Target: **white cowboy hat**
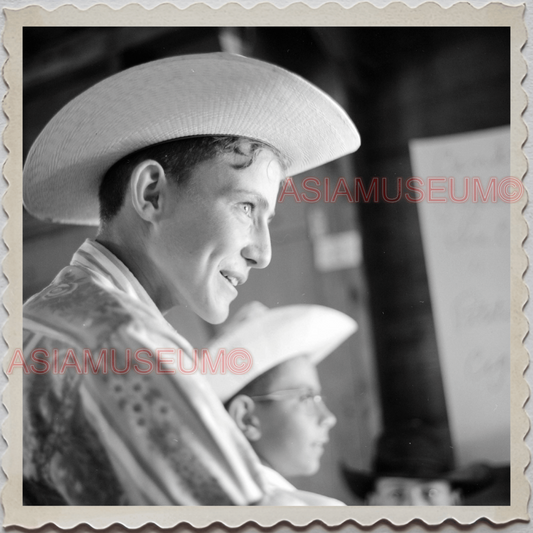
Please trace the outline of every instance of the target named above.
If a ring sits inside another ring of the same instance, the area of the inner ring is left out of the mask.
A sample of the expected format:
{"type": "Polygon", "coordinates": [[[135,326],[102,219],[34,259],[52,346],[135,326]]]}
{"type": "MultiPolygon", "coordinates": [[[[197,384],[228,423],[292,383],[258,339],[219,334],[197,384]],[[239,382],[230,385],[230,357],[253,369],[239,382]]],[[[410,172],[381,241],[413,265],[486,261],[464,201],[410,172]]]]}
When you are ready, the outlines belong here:
{"type": "Polygon", "coordinates": [[[313,363],[317,364],[333,351],[357,330],[357,324],[351,317],[337,310],[317,305],[294,305],[269,309],[258,302],[253,302],[243,307],[227,325],[219,336],[212,340],[207,348],[213,362],[222,348],[226,354],[236,348],[246,349],[252,358],[252,368],[244,374],[236,374],[226,370],[226,374],[206,372],[205,376],[221,401],[225,402],[260,375],[274,367],[294,357],[308,355],[313,363]]]}
{"type": "Polygon", "coordinates": [[[99,223],[98,189],[105,172],[122,157],[147,146],[179,138],[204,135],[227,135],[249,137],[273,146],[288,158],[287,176],[300,173],[355,151],[360,145],[359,135],[351,119],[335,101],[312,84],[296,75],[274,65],[257,60],[224,53],[211,53],[172,57],[140,65],[111,76],[87,90],[70,102],[55,115],[43,130],[31,148],[24,168],[24,203],[28,211],[36,217],[59,222],[95,225],[99,223]]]}

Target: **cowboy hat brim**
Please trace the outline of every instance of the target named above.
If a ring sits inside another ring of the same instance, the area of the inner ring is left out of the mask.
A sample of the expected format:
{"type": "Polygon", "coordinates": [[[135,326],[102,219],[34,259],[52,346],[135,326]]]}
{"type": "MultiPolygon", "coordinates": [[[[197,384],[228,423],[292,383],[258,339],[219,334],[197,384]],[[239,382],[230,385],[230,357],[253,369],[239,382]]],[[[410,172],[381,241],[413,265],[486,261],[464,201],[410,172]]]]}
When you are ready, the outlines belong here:
{"type": "Polygon", "coordinates": [[[489,486],[493,480],[492,470],[488,465],[481,463],[477,463],[445,473],[431,475],[428,473],[414,476],[397,472],[384,472],[380,473],[364,471],[353,470],[344,465],[340,467],[345,480],[352,492],[359,498],[364,500],[369,493],[373,491],[376,480],[385,477],[400,477],[430,480],[438,479],[448,481],[453,487],[461,490],[464,495],[471,495],[489,486]]]}
{"type": "Polygon", "coordinates": [[[70,102],[51,119],[31,147],[24,169],[24,203],[28,211],[36,217],[57,222],[97,225],[99,221],[98,189],[105,172],[122,157],[147,146],[185,137],[208,135],[226,135],[246,137],[264,142],[280,151],[288,161],[287,175],[297,174],[355,151],[360,145],[359,135],[351,119],[333,99],[304,79],[279,67],[254,59],[223,53],[212,53],[172,57],[140,65],[118,73],[90,88],[70,102]]]}
{"type": "Polygon", "coordinates": [[[221,401],[226,402],[249,383],[270,369],[292,358],[306,354],[313,363],[317,364],[333,351],[357,330],[357,324],[351,317],[337,310],[317,305],[293,305],[270,309],[266,308],[258,314],[237,324],[213,340],[208,347],[210,355],[213,359],[223,348],[227,353],[236,348],[245,349],[251,356],[253,365],[245,374],[229,373],[207,373],[205,376],[221,401]]]}

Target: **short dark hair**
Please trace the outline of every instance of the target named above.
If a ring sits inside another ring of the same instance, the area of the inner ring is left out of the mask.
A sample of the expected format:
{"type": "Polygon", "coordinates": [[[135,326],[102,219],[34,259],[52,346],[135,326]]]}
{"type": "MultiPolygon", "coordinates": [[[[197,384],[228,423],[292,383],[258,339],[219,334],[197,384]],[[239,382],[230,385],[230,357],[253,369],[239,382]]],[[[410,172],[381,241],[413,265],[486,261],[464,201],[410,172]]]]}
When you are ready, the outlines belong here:
{"type": "Polygon", "coordinates": [[[106,172],[99,188],[100,221],[105,224],[115,217],[123,205],[131,174],[136,166],[143,161],[152,159],[160,163],[165,173],[181,185],[185,185],[196,165],[224,153],[236,153],[247,157],[244,163],[234,168],[247,168],[253,163],[258,152],[263,149],[270,149],[278,159],[283,168],[287,169],[287,162],[284,156],[276,149],[260,141],[238,136],[199,136],[194,137],[178,139],[149,146],[129,154],[118,161],[106,172]]]}

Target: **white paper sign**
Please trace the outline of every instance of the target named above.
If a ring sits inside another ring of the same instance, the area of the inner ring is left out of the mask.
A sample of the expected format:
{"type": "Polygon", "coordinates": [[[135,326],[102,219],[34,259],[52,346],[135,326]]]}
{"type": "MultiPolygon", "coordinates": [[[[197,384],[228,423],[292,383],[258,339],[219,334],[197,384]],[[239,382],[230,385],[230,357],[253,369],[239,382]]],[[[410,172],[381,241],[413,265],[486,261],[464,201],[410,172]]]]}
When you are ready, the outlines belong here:
{"type": "Polygon", "coordinates": [[[414,174],[423,179],[424,198],[418,204],[440,358],[456,461],[461,465],[474,461],[509,462],[510,455],[510,204],[501,199],[509,190],[505,181],[510,171],[510,129],[504,127],[465,134],[412,141],[410,147],[414,174]]]}

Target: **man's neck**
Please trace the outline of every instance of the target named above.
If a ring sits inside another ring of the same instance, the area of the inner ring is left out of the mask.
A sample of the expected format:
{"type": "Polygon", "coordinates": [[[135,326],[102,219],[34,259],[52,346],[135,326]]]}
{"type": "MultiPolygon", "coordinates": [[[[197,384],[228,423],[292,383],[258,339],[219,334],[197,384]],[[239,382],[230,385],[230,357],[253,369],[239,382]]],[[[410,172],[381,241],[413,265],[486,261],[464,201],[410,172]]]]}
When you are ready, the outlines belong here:
{"type": "Polygon", "coordinates": [[[142,243],[138,242],[134,237],[129,241],[127,246],[121,243],[121,240],[106,232],[99,232],[95,241],[115,255],[130,271],[137,280],[142,286],[163,315],[177,304],[171,299],[171,294],[157,274],[157,270],[146,256],[143,249],[142,243]]]}

